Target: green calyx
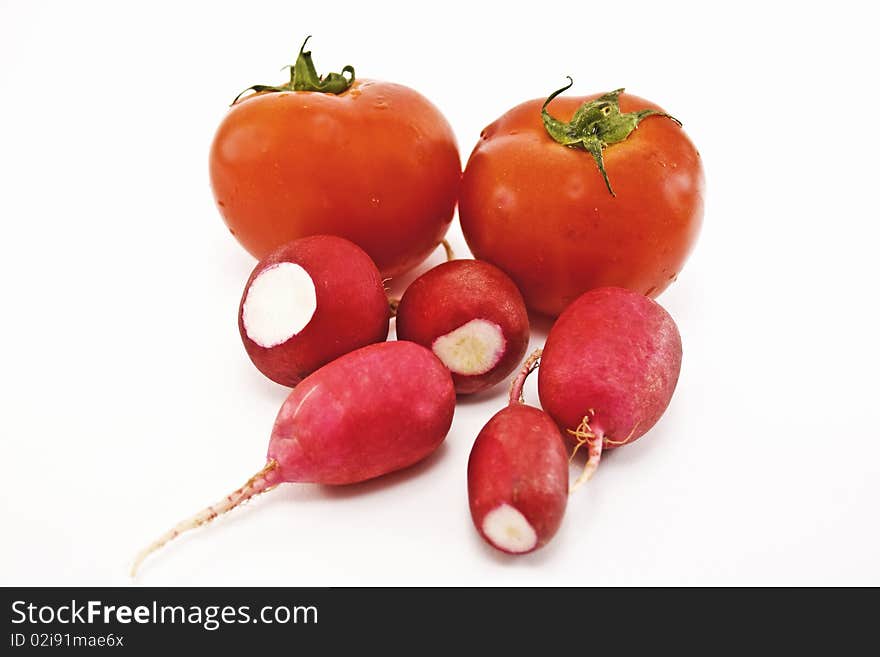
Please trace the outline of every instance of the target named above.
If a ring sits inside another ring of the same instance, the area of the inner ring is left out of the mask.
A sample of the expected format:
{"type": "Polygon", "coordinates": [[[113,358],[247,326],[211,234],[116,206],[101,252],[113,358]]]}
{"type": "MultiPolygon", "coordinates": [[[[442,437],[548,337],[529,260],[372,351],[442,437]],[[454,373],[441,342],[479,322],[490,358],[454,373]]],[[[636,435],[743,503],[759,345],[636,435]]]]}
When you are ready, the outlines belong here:
{"type": "Polygon", "coordinates": [[[307,91],[334,94],[340,94],[348,89],[354,81],[355,77],[354,67],[348,65],[342,68],[341,73],[333,72],[323,76],[319,76],[313,63],[311,51],[304,51],[305,47],[311,36],[308,36],[303,43],[296,61],[294,65],[288,65],[283,67],[290,70],[290,79],[288,83],[276,86],[266,85],[254,85],[241,92],[233,101],[233,106],[247,91],[262,92],[300,91],[307,91]]]}
{"type": "Polygon", "coordinates": [[[681,122],[670,115],[650,109],[627,113],[621,113],[619,105],[619,95],[625,90],[621,88],[605,94],[594,100],[586,102],[579,107],[569,122],[565,123],[556,119],[549,114],[547,107],[553,99],[570,88],[573,84],[572,78],[568,76],[569,84],[551,94],[544,103],[541,110],[544,126],[548,134],[557,142],[568,147],[582,149],[592,154],[610,194],[616,196],[610,183],[603,161],[603,150],[609,146],[626,140],[644,118],[655,116],[668,118],[680,126],[681,122]]]}

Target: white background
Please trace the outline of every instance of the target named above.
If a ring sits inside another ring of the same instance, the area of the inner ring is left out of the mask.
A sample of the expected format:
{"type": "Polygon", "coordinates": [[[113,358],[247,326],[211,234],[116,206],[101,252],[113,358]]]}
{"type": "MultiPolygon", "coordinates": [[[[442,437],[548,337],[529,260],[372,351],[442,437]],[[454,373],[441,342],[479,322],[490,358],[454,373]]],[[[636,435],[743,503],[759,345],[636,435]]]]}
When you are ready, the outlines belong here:
{"type": "MultiPolygon", "coordinates": [[[[137,582],[152,585],[321,585],[880,584],[880,430],[878,426],[878,152],[875,24],[852,3],[503,2],[491,3],[346,3],[331,0],[312,3],[93,3],[0,2],[0,283],[2,287],[0,585],[123,584],[134,552],[171,525],[234,489],[262,466],[271,423],[287,391],[263,379],[244,354],[236,326],[237,302],[253,261],[228,234],[214,206],[207,180],[208,145],[233,96],[251,83],[280,81],[306,33],[321,72],[352,62],[360,75],[408,84],[434,101],[455,127],[464,163],[483,126],[520,101],[544,96],[573,74],[578,94],[625,87],[679,116],[704,158],[708,188],[703,235],[678,281],[658,299],[679,323],[686,351],[679,387],[666,415],[647,437],[609,456],[592,482],[572,498],[562,529],[548,547],[528,557],[506,558],[483,544],[470,524],[464,478],[469,449],[481,425],[504,404],[505,385],[460,404],[447,442],[432,459],[408,471],[347,489],[288,484],[172,545],[146,564],[137,582]]],[[[456,222],[449,235],[457,251],[467,253],[456,222]]],[[[535,328],[533,346],[543,344],[545,324],[535,328]]]]}

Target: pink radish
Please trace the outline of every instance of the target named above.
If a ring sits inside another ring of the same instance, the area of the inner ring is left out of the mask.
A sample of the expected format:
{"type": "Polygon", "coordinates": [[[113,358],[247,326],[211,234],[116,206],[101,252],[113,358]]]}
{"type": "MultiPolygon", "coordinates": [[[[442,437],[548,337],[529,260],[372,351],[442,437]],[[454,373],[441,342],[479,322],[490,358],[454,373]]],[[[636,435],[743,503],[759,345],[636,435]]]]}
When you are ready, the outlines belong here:
{"type": "Polygon", "coordinates": [[[568,497],[568,458],[560,431],[550,416],[538,409],[521,402],[522,382],[535,363],[530,359],[512,387],[509,405],[491,418],[478,435],[471,452],[468,467],[468,491],[471,515],[477,531],[492,546],[507,553],[520,554],[531,552],[546,544],[555,534],[561,523],[568,497]]]}
{"type": "Polygon", "coordinates": [[[239,330],[246,350],[253,363],[265,376],[282,385],[295,386],[307,375],[334,359],[357,348],[385,340],[388,334],[390,312],[381,277],[374,263],[360,247],[340,237],[319,235],[295,240],[276,249],[255,267],[244,289],[239,310],[239,330]]]}
{"type": "Polygon", "coordinates": [[[396,327],[398,338],[413,341],[430,348],[451,371],[457,392],[461,394],[474,393],[495,385],[509,375],[518,365],[526,351],[529,338],[529,320],[522,296],[510,278],[495,266],[476,260],[453,260],[433,268],[411,283],[400,301],[397,311],[396,327]]]}
{"type": "Polygon", "coordinates": [[[586,481],[598,467],[603,451],[630,443],[646,433],[660,418],[669,404],[679,376],[682,354],[681,338],[675,322],[663,308],[650,298],[622,288],[608,287],[591,290],[579,297],[566,308],[552,327],[540,358],[538,390],[542,407],[576,442],[575,450],[584,444],[589,452],[585,469],[573,486],[572,491],[586,481]]]}
{"type": "Polygon", "coordinates": [[[216,504],[174,527],[138,555],[132,568],[132,576],[145,558],[181,533],[204,524],[255,496],[283,483],[305,482],[335,485],[351,484],[374,478],[411,465],[431,454],[444,439],[451,425],[455,404],[455,392],[449,372],[429,350],[410,342],[395,341],[370,345],[344,355],[304,379],[290,394],[280,409],[270,438],[266,465],[242,487],[216,504]]]}

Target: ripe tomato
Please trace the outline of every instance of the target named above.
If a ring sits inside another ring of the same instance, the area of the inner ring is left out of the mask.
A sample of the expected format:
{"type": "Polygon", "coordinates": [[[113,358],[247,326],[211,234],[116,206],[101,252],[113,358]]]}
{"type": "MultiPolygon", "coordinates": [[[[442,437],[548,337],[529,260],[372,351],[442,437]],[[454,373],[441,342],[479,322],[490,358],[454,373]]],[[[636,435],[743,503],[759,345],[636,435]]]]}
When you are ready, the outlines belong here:
{"type": "Polygon", "coordinates": [[[235,103],[218,128],[210,152],[210,178],[216,202],[230,231],[253,256],[262,258],[282,243],[313,234],[333,234],[357,243],[372,257],[384,276],[395,276],[419,264],[440,243],[452,219],[461,175],[461,165],[454,134],[439,110],[416,91],[401,85],[365,79],[350,80],[336,73],[321,79],[314,72],[310,53],[301,51],[288,85],[277,87],[255,86],[257,93],[235,103]]]}
{"type": "MultiPolygon", "coordinates": [[[[622,136],[619,123],[605,127],[607,146],[600,151],[609,182],[607,186],[587,141],[568,139],[569,147],[562,143],[572,126],[555,121],[561,138],[551,137],[542,120],[542,100],[536,99],[515,107],[484,129],[465,169],[458,207],[464,236],[474,255],[501,268],[517,283],[530,310],[554,317],[583,292],[598,286],[621,286],[655,297],[676,278],[696,238],[702,221],[704,180],[700,156],[679,125],[672,117],[639,114],[622,136]]],[[[662,114],[659,106],[621,91],[601,96],[550,98],[548,113],[564,121],[579,117],[587,128],[585,138],[603,134],[603,117],[633,118],[628,113],[647,109],[662,114]]]]}

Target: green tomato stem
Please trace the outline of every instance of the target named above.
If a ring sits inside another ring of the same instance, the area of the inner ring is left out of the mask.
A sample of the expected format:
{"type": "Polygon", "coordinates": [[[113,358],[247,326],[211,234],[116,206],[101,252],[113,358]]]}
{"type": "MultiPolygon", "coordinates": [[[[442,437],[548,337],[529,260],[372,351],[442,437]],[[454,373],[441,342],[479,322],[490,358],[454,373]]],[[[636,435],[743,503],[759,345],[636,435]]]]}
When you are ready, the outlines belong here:
{"type": "Polygon", "coordinates": [[[282,85],[254,85],[241,92],[233,101],[232,106],[245,94],[249,91],[257,93],[266,92],[303,91],[325,93],[337,95],[342,93],[348,89],[355,80],[355,72],[353,66],[349,65],[342,68],[341,72],[331,72],[322,77],[318,74],[312,59],[312,51],[305,51],[305,47],[311,35],[306,38],[301,47],[295,64],[282,67],[290,71],[290,80],[282,85]]]}
{"type": "Polygon", "coordinates": [[[569,81],[567,85],[553,92],[546,100],[541,109],[543,123],[546,131],[555,141],[567,147],[583,149],[592,155],[610,194],[616,197],[604,165],[603,150],[609,146],[625,140],[646,117],[655,116],[669,118],[681,127],[681,122],[668,114],[649,109],[626,113],[621,113],[619,105],[619,95],[625,90],[622,88],[605,94],[594,100],[583,103],[576,111],[568,124],[553,117],[546,109],[552,100],[573,86],[573,79],[567,75],[569,81]]]}

